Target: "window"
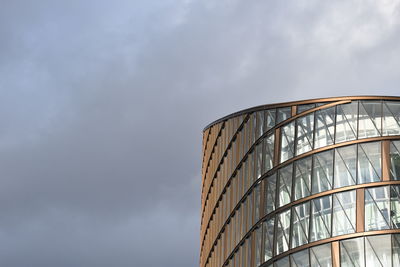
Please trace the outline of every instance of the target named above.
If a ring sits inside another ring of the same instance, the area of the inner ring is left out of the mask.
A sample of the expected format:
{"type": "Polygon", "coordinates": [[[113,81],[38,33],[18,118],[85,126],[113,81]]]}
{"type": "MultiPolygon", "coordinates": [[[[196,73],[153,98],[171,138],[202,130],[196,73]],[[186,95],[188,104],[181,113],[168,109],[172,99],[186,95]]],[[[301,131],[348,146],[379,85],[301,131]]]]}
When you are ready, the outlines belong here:
{"type": "Polygon", "coordinates": [[[357,139],[357,124],[358,102],[356,101],[348,104],[337,105],[336,124],[336,131],[335,142],[338,143],[357,139]]]}
{"type": "Polygon", "coordinates": [[[286,125],[281,128],[281,152],[280,150],[281,155],[280,162],[283,162],[293,157],[294,155],[294,145],[295,125],[293,120],[292,122],[286,125]]]}

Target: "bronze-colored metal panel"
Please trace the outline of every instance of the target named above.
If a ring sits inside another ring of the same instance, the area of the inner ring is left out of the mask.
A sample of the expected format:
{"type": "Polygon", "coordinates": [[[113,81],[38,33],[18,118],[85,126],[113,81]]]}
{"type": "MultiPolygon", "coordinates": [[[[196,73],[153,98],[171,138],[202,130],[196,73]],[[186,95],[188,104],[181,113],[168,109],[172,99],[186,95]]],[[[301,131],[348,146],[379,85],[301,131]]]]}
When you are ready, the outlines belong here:
{"type": "Polygon", "coordinates": [[[382,150],[381,148],[382,154],[382,181],[389,181],[390,179],[390,141],[388,140],[384,140],[386,141],[382,141],[382,150]]]}
{"type": "Polygon", "coordinates": [[[356,190],[356,232],[364,232],[365,211],[365,193],[364,188],[360,188],[356,190]]]}
{"type": "Polygon", "coordinates": [[[291,107],[291,115],[292,117],[296,116],[297,110],[297,106],[295,105],[291,107]]]}
{"type": "Polygon", "coordinates": [[[331,243],[331,250],[332,256],[331,254],[332,260],[332,266],[335,267],[340,267],[340,259],[339,242],[337,241],[335,241],[331,243]]]}

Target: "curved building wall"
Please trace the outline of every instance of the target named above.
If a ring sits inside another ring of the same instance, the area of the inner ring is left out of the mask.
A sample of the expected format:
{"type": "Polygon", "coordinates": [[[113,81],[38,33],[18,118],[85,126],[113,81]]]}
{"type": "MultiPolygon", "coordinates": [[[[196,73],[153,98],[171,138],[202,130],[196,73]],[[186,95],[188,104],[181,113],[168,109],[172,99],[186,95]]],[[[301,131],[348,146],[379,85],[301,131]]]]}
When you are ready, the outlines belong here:
{"type": "Polygon", "coordinates": [[[206,127],[203,134],[203,144],[200,267],[217,266],[239,267],[282,266],[400,266],[400,97],[371,97],[364,96],[319,99],[260,106],[232,114],[217,121],[206,127]]]}

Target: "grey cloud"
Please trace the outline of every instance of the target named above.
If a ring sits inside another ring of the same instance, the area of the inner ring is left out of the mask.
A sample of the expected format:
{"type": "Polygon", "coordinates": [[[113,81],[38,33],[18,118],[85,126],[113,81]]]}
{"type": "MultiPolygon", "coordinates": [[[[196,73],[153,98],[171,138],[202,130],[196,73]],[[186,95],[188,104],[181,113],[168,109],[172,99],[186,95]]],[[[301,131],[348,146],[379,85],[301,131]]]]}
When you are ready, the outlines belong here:
{"type": "Polygon", "coordinates": [[[363,94],[396,95],[399,82],[399,4],[385,5],[372,1],[361,4],[356,1],[256,1],[251,3],[235,1],[120,1],[112,4],[108,1],[5,1],[0,10],[0,121],[0,212],[0,266],[194,266],[198,265],[201,149],[201,130],[209,122],[231,112],[259,104],[325,96],[363,94]]]}

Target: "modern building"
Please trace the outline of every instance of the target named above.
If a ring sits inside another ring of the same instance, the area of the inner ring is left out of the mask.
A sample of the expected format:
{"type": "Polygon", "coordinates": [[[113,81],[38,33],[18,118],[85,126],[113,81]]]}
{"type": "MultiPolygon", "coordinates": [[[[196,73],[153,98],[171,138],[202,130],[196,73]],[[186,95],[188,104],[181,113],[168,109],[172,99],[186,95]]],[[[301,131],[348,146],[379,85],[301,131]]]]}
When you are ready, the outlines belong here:
{"type": "Polygon", "coordinates": [[[212,123],[204,129],[203,142],[200,267],[317,266],[358,266],[385,267],[400,266],[400,97],[372,96],[358,96],[317,99],[259,106],[234,113],[212,123]]]}

